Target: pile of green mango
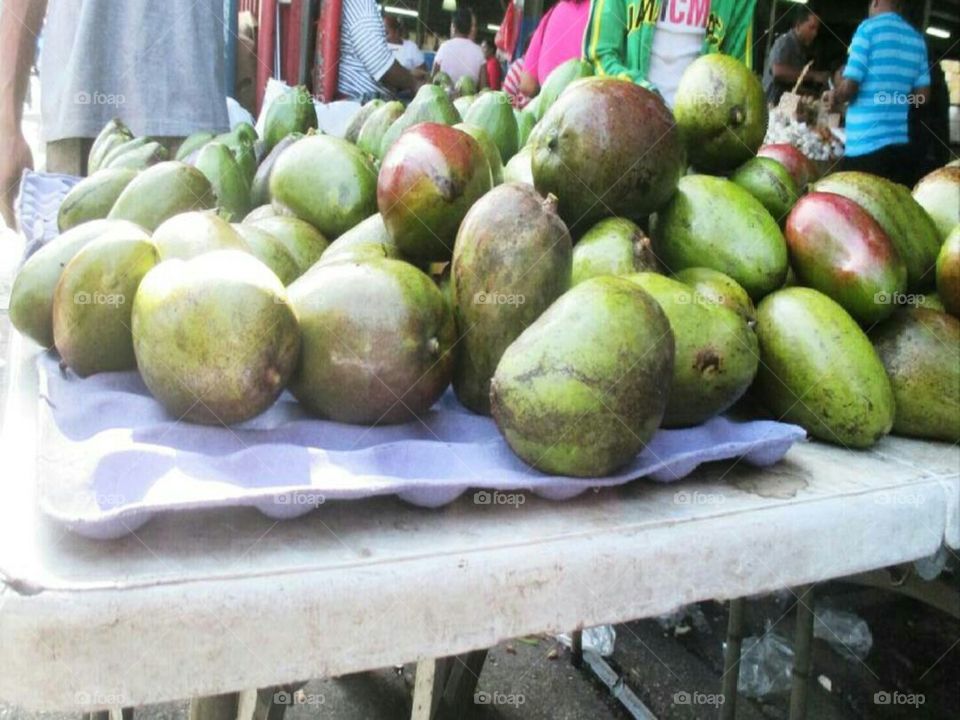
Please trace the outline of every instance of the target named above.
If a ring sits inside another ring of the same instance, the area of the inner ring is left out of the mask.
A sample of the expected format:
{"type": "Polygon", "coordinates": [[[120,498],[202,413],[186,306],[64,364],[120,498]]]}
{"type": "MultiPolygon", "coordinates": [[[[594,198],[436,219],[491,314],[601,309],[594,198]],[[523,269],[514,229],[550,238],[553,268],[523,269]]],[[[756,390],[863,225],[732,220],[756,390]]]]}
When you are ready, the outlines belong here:
{"type": "Polygon", "coordinates": [[[263,137],[247,124],[220,135],[204,132],[189,136],[172,159],[117,120],[106,125],[90,152],[91,174],[75,186],[60,207],[61,235],[26,260],[13,285],[9,314],[18,331],[56,352],[77,376],[135,368],[172,417],[227,426],[257,416],[287,387],[308,413],[331,420],[366,425],[417,421],[449,387],[469,411],[491,416],[518,458],[543,472],[585,478],[604,476],[628,465],[659,429],[699,425],[722,413],[764,408],[776,419],[799,424],[817,439],[851,448],[869,447],[888,433],[960,441],[960,179],[952,167],[938,170],[912,190],[865,173],[810,174],[799,151],[783,145],[753,153],[767,118],[756,106],[756,85],[738,70],[714,88],[725,112],[696,117],[697,85],[713,78],[728,59],[703,62],[683,83],[687,99],[680,125],[657,95],[621,79],[592,77],[589,65],[573,60],[554,70],[535,102],[518,112],[503,93],[441,83],[423,86],[409,104],[375,99],[361,108],[340,137],[320,132],[307,90],[292,88],[266,110],[263,137]],[[715,124],[715,143],[697,146],[697,133],[715,124]]]}

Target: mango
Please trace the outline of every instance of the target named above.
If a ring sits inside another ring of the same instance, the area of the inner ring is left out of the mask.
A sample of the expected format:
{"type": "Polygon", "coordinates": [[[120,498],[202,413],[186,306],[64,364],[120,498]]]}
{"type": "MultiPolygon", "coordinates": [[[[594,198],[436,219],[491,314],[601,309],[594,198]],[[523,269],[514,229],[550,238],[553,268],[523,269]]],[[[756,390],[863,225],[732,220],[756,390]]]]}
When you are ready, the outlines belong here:
{"type": "Polygon", "coordinates": [[[478,96],[468,110],[464,119],[465,123],[484,129],[496,145],[498,149],[502,163],[506,163],[518,151],[518,130],[509,96],[504,91],[491,91],[478,96]]]}
{"type": "Polygon", "coordinates": [[[106,218],[120,194],[137,174],[136,170],[123,168],[99,170],[73,186],[64,198],[58,212],[58,227],[61,232],[91,220],[106,218]]]}
{"type": "Polygon", "coordinates": [[[178,148],[175,154],[174,159],[178,161],[186,162],[188,157],[198,151],[215,137],[215,133],[208,131],[200,131],[187,136],[178,148]]]}
{"type": "Polygon", "coordinates": [[[301,274],[311,267],[321,256],[330,244],[328,240],[310,224],[295,217],[281,216],[260,219],[251,223],[255,227],[267,232],[280,241],[293,257],[301,274]]]}
{"type": "Polygon", "coordinates": [[[226,145],[215,141],[207,144],[200,151],[196,161],[196,168],[202,172],[210,182],[217,199],[217,205],[226,220],[240,220],[250,211],[250,188],[246,177],[237,164],[233,154],[226,145]]]}
{"type": "Polygon", "coordinates": [[[812,435],[828,442],[852,448],[869,447],[890,431],[893,425],[895,406],[893,391],[883,365],[866,335],[841,306],[820,292],[810,288],[792,287],[769,294],[758,306],[757,333],[762,356],[755,386],[759,397],[777,419],[801,425],[812,435]]]}
{"type": "Polygon", "coordinates": [[[287,148],[304,136],[299,133],[291,133],[279,141],[270,151],[259,165],[250,186],[250,196],[249,201],[251,206],[258,207],[270,203],[269,181],[276,161],[280,154],[287,148]]]}
{"type": "Polygon", "coordinates": [[[383,158],[391,147],[405,130],[418,123],[425,122],[453,125],[463,120],[444,89],[432,84],[422,85],[413,100],[404,112],[390,127],[383,137],[381,144],[379,157],[383,158]]]}
{"type": "Polygon", "coordinates": [[[113,237],[132,240],[149,239],[149,235],[140,227],[126,221],[100,219],[78,225],[66,231],[39,249],[26,260],[16,275],[12,286],[9,305],[9,315],[11,322],[17,330],[45,348],[53,347],[54,341],[52,315],[54,293],[65,266],[86,245],[99,237],[113,237]]]}
{"type": "Polygon", "coordinates": [[[590,62],[574,58],[562,63],[552,70],[545,80],[538,95],[539,101],[535,107],[535,119],[539,120],[548,109],[553,105],[564,90],[572,83],[581,78],[593,76],[593,68],[590,62]]]}
{"type": "Polygon", "coordinates": [[[374,213],[377,208],[377,172],[368,158],[355,146],[342,139],[324,135],[304,137],[277,158],[270,180],[270,197],[288,207],[300,218],[308,222],[326,237],[334,239],[374,213]]]}
{"type": "Polygon", "coordinates": [[[373,112],[364,124],[358,135],[357,145],[360,149],[378,160],[382,158],[382,148],[384,137],[389,129],[404,114],[404,105],[398,101],[392,101],[384,104],[373,112]]]}
{"type": "Polygon", "coordinates": [[[449,383],[453,364],[454,322],[440,291],[429,277],[408,263],[389,258],[355,263],[344,262],[322,263],[290,286],[289,293],[301,325],[302,349],[299,369],[291,384],[291,392],[310,413],[336,421],[359,424],[397,423],[418,420],[437,401],[449,383]]]}
{"type": "Polygon", "coordinates": [[[920,180],[915,187],[912,194],[917,203],[926,211],[936,226],[942,240],[945,240],[953,228],[960,224],[960,167],[944,167],[930,173],[920,180]]]}
{"type": "Polygon", "coordinates": [[[754,157],[743,164],[732,174],[731,180],[745,189],[758,199],[776,221],[781,225],[799,197],[799,191],[787,168],[775,160],[765,157],[754,157]]]}
{"type": "Polygon", "coordinates": [[[312,97],[304,86],[298,86],[287,91],[275,98],[268,108],[265,118],[263,138],[265,151],[269,152],[282,138],[294,132],[305,133],[318,127],[318,120],[312,97]]]}
{"type": "Polygon", "coordinates": [[[741,316],[725,307],[698,299],[692,288],[679,281],[655,273],[645,272],[631,275],[626,278],[644,289],[660,306],[669,321],[675,344],[675,357],[666,409],[662,423],[664,427],[680,427],[697,425],[727,410],[748,390],[756,375],[759,356],[756,335],[741,316]]]}
{"type": "Polygon", "coordinates": [[[490,165],[492,186],[496,186],[503,182],[503,164],[501,160],[498,148],[484,128],[464,122],[452,126],[468,134],[476,140],[481,147],[484,155],[490,165]]]}
{"type": "Polygon", "coordinates": [[[837,302],[863,325],[872,325],[890,316],[899,298],[907,290],[907,269],[888,236],[870,214],[850,199],[833,193],[813,192],[801,199],[789,216],[785,231],[790,257],[790,263],[802,284],[819,290],[837,302]]]}
{"type": "Polygon", "coordinates": [[[748,293],[734,280],[725,274],[709,268],[699,267],[685,269],[675,274],[674,278],[692,288],[694,302],[705,302],[723,306],[735,312],[751,325],[756,321],[756,309],[748,293]]]}
{"type": "Polygon", "coordinates": [[[294,281],[301,273],[300,268],[290,251],[276,237],[265,231],[252,225],[237,223],[230,225],[244,243],[248,251],[267,266],[285,286],[294,281]]]}
{"type": "Polygon", "coordinates": [[[457,235],[451,266],[452,289],[457,327],[460,339],[453,380],[454,389],[462,405],[479,414],[490,414],[490,380],[503,353],[509,345],[570,287],[572,242],[567,228],[556,213],[556,198],[550,197],[545,200],[527,184],[506,184],[495,188],[478,200],[465,217],[457,235]]]}
{"type": "Polygon", "coordinates": [[[650,240],[637,224],[625,218],[607,218],[600,221],[586,232],[577,243],[573,250],[572,285],[576,285],[590,278],[602,275],[626,275],[642,271],[657,271],[657,263],[650,240]]]}
{"type": "Polygon", "coordinates": [[[960,318],[960,226],[958,224],[948,236],[939,251],[935,267],[936,275],[936,287],[945,311],[960,318]]]}
{"type": "Polygon", "coordinates": [[[701,56],[688,65],[681,78],[675,94],[673,112],[690,161],[695,168],[706,173],[719,173],[733,169],[754,156],[762,144],[767,130],[768,114],[765,96],[760,80],[745,64],[733,57],[717,53],[701,56]]]}
{"type": "Polygon", "coordinates": [[[528,113],[521,110],[514,109],[514,115],[517,123],[518,133],[518,148],[524,147],[527,143],[533,129],[537,121],[536,117],[532,113],[528,113]]]}
{"type": "Polygon", "coordinates": [[[478,89],[476,80],[474,77],[467,75],[462,75],[454,85],[454,89],[457,96],[471,96],[476,95],[478,89]]]}
{"type": "Polygon", "coordinates": [[[915,307],[923,308],[931,310],[935,310],[941,312],[947,312],[937,292],[929,293],[929,292],[916,297],[915,307]]]}
{"type": "Polygon", "coordinates": [[[279,204],[271,204],[262,205],[253,209],[244,217],[242,222],[247,223],[251,223],[265,218],[286,216],[287,217],[295,217],[292,211],[279,204]]]}
{"type": "Polygon", "coordinates": [[[193,211],[174,216],[160,225],[153,234],[152,238],[161,260],[179,259],[186,260],[216,250],[231,249],[245,251],[247,247],[242,238],[229,223],[211,211],[193,211]]]}
{"type": "Polygon", "coordinates": [[[104,164],[104,168],[112,169],[125,168],[139,170],[169,159],[169,153],[165,146],[156,141],[150,141],[118,156],[104,164]]]}
{"type": "Polygon", "coordinates": [[[764,144],[757,150],[757,156],[769,158],[775,160],[785,167],[793,179],[797,190],[801,193],[806,191],[808,184],[817,180],[819,176],[818,168],[814,162],[796,147],[788,143],[764,144]]]}
{"type": "Polygon", "coordinates": [[[407,130],[388,151],[383,160],[377,183],[377,204],[388,231],[403,255],[416,262],[444,261],[451,257],[453,245],[460,224],[470,207],[491,188],[491,174],[481,146],[468,134],[449,126],[436,123],[422,123],[407,130]]]}
{"type": "Polygon", "coordinates": [[[783,285],[788,265],[786,242],[777,223],[759,201],[738,185],[725,179],[702,175],[688,175],[680,180],[676,195],[658,216],[653,235],[655,252],[663,265],[673,273],[691,267],[708,267],[727,274],[745,289],[754,300],[783,285]]]}
{"type": "Polygon", "coordinates": [[[151,138],[144,136],[134,137],[119,144],[113,146],[109,151],[105,153],[101,161],[98,169],[110,167],[112,162],[124,155],[132,151],[154,142],[151,138]]]}
{"type": "Polygon", "coordinates": [[[960,320],[944,313],[922,308],[908,308],[896,312],[893,317],[871,332],[870,337],[891,381],[896,407],[893,429],[895,434],[960,442],[960,320]]]}
{"type": "Polygon", "coordinates": [[[504,167],[503,172],[503,182],[519,182],[528,184],[534,186],[534,181],[532,171],[532,148],[528,145],[519,150],[504,167]]]}
{"type": "Polygon", "coordinates": [[[659,428],[668,399],[668,383],[663,381],[673,373],[674,343],[669,321],[655,300],[637,285],[624,278],[605,276],[584,281],[560,297],[505,350],[491,382],[490,399],[493,417],[509,446],[524,462],[545,473],[581,477],[598,477],[610,474],[634,459],[659,428]]]}
{"type": "Polygon", "coordinates": [[[814,191],[836,193],[849,198],[864,208],[881,226],[887,234],[907,268],[909,290],[922,291],[934,283],[934,267],[941,242],[936,227],[927,214],[910,195],[907,189],[883,178],[862,172],[838,172],[820,179],[812,187],[814,191]]]}
{"type": "Polygon", "coordinates": [[[362,127],[371,114],[386,103],[383,99],[374,98],[363,105],[353,116],[347,126],[344,133],[344,139],[355,144],[356,144],[362,127]]]}
{"type": "Polygon", "coordinates": [[[547,111],[530,140],[532,147],[532,172],[537,190],[544,195],[551,193],[558,197],[560,214],[572,229],[579,225],[586,227],[606,216],[642,217],[656,211],[670,200],[685,169],[684,154],[672,115],[658,95],[635,84],[608,77],[581,80],[569,87],[547,111]]]}
{"type": "Polygon", "coordinates": [[[377,213],[368,218],[340,237],[326,248],[321,257],[321,261],[342,260],[357,260],[372,257],[386,257],[398,259],[402,259],[400,252],[387,230],[381,215],[377,213]]]}
{"type": "MultiPolygon", "coordinates": [[[[263,141],[257,141],[255,129],[247,123],[240,123],[229,132],[215,136],[212,142],[217,142],[227,146],[233,155],[238,166],[249,185],[253,180],[258,164],[258,159],[256,148],[258,142],[262,147],[266,147],[263,141]]],[[[194,165],[199,155],[199,151],[186,161],[194,165]]]]}
{"type": "Polygon", "coordinates": [[[107,218],[129,220],[152,232],[165,220],[177,214],[188,211],[213,208],[215,204],[215,197],[210,183],[201,171],[186,164],[174,161],[166,161],[148,168],[137,175],[121,193],[110,212],[107,218]]]}
{"type": "Polygon", "coordinates": [[[125,124],[116,117],[108,121],[94,140],[88,153],[87,174],[91,175],[100,169],[103,158],[113,148],[133,138],[133,134],[125,124]]]}
{"type": "Polygon", "coordinates": [[[106,235],[92,241],[79,250],[65,267],[55,290],[52,313],[52,322],[55,345],[64,363],[82,378],[100,372],[127,370],[136,368],[131,331],[131,309],[137,289],[144,275],[160,261],[156,249],[150,239],[106,235]]]}
{"type": "Polygon", "coordinates": [[[143,278],[133,303],[132,330],[137,367],[148,389],[173,418],[202,424],[229,425],[242,422],[264,411],[277,399],[293,372],[299,355],[300,337],[297,319],[281,282],[265,265],[248,253],[229,250],[208,253],[189,260],[174,260],[160,263],[143,278]]]}
{"type": "Polygon", "coordinates": [[[464,95],[453,100],[453,105],[462,119],[465,115],[469,108],[476,99],[476,95],[464,95]]]}

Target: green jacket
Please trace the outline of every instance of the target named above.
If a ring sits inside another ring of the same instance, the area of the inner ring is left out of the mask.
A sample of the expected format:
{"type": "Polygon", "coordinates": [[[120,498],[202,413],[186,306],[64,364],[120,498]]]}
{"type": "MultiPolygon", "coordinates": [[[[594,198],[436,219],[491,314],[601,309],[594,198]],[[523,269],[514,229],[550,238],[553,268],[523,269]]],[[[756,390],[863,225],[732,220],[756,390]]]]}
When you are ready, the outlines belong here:
{"type": "MultiPolygon", "coordinates": [[[[656,24],[661,8],[661,0],[591,0],[590,14],[584,38],[583,57],[593,64],[596,75],[622,76],[651,89],[656,89],[647,79],[656,24]]],[[[739,59],[752,69],[753,21],[756,0],[712,0],[703,52],[705,54],[721,52],[739,59]]],[[[699,4],[692,0],[691,8],[699,4]]]]}

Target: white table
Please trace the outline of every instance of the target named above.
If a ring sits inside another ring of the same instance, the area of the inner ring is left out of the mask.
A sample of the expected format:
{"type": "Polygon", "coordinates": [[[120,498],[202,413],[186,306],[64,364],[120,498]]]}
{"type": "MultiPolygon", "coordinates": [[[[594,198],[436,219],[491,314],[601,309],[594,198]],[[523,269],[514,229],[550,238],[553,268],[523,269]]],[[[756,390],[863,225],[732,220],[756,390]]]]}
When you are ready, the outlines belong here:
{"type": "Polygon", "coordinates": [[[100,543],[73,536],[37,515],[34,499],[36,380],[33,346],[12,333],[0,451],[0,698],[36,710],[87,710],[108,705],[127,706],[248,689],[447,656],[492,646],[507,638],[658,615],[693,601],[739,597],[870,570],[930,555],[943,543],[959,546],[958,498],[960,450],[954,445],[887,438],[870,451],[852,452],[813,442],[795,446],[783,463],[763,471],[731,463],[707,466],[679,484],[665,486],[643,481],[556,504],[529,496],[521,507],[474,505],[469,495],[440,510],[420,509],[392,499],[331,504],[300,520],[275,523],[253,510],[192,513],[156,518],[127,539],[100,543]]]}

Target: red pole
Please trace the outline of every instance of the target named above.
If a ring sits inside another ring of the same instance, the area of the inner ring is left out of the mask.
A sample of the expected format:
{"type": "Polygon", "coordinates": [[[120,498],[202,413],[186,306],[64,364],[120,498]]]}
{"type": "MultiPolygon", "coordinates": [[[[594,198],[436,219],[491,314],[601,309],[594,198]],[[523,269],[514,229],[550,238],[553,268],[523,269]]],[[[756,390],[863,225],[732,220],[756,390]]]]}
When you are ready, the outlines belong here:
{"type": "Polygon", "coordinates": [[[321,82],[320,87],[313,90],[320,93],[320,97],[323,102],[330,102],[336,99],[338,87],[339,57],[340,52],[342,0],[322,0],[318,30],[318,44],[320,51],[319,61],[321,82]]]}
{"type": "Polygon", "coordinates": [[[275,43],[275,28],[277,0],[262,0],[260,4],[257,50],[258,57],[256,79],[256,109],[258,114],[261,108],[266,85],[268,80],[273,74],[275,43]]]}

